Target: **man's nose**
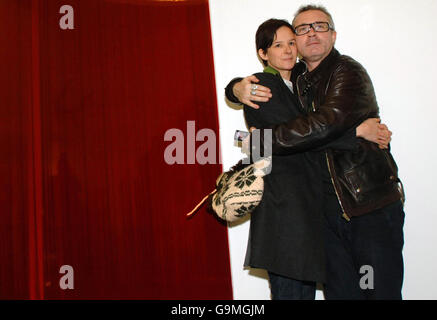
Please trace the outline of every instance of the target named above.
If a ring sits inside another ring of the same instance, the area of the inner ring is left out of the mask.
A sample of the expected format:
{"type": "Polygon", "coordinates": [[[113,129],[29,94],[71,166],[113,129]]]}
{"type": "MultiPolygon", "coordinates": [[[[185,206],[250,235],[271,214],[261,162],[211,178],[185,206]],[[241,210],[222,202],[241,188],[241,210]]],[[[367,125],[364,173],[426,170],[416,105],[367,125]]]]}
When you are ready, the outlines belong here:
{"type": "Polygon", "coordinates": [[[314,36],[316,33],[313,26],[310,26],[310,29],[308,33],[308,36],[314,36]]]}

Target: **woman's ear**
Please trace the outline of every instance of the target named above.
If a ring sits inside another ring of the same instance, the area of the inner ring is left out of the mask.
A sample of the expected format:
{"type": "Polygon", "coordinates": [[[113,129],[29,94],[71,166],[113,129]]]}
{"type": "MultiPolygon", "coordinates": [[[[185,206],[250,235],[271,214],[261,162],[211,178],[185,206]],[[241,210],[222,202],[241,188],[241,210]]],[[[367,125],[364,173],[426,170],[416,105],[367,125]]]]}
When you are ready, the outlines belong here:
{"type": "Polygon", "coordinates": [[[261,59],[266,61],[268,60],[267,58],[266,51],[265,53],[263,49],[259,49],[258,51],[258,55],[259,55],[261,59]]]}

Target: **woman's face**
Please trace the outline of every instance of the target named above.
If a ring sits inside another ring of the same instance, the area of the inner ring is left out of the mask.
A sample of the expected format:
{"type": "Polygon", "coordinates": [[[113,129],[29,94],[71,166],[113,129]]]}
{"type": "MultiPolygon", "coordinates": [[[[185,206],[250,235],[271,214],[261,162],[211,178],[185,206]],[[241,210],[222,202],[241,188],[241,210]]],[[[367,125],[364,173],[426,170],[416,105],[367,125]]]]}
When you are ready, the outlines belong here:
{"type": "Polygon", "coordinates": [[[262,59],[267,61],[268,65],[280,72],[284,78],[284,74],[288,75],[291,70],[294,66],[296,62],[297,54],[297,50],[295,40],[295,36],[291,29],[285,26],[281,26],[276,32],[274,40],[271,46],[267,50],[265,53],[262,49],[259,50],[259,54],[262,59]]]}

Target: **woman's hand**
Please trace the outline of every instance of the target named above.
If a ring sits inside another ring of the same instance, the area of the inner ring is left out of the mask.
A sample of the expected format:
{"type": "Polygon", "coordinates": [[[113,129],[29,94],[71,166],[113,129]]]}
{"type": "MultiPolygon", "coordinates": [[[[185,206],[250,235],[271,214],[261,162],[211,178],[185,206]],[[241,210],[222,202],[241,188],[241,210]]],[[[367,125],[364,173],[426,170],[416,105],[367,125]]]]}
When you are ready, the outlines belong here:
{"type": "Polygon", "coordinates": [[[252,75],[245,78],[239,82],[235,84],[233,88],[233,92],[240,102],[246,105],[255,109],[257,109],[260,107],[258,105],[252,102],[253,101],[263,102],[267,102],[272,96],[269,88],[263,86],[255,84],[259,82],[259,81],[256,77],[252,75]]]}
{"type": "Polygon", "coordinates": [[[388,127],[384,124],[380,124],[381,120],[378,118],[369,118],[363,122],[357,127],[356,132],[357,137],[360,137],[372,142],[378,144],[381,149],[387,149],[389,144],[391,141],[392,132],[388,130],[388,127]]]}

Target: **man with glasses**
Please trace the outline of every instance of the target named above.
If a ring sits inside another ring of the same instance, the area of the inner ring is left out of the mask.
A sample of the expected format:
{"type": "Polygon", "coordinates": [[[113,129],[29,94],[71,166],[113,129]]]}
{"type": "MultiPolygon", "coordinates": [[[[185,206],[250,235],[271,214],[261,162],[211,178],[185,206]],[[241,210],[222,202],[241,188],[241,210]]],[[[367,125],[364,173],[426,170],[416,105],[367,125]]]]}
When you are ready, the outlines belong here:
{"type": "MultiPolygon", "coordinates": [[[[389,151],[357,137],[352,148],[343,150],[333,150],[329,148],[320,153],[321,178],[324,186],[318,201],[324,201],[324,231],[327,281],[324,286],[325,299],[400,299],[403,280],[403,259],[402,255],[404,214],[403,209],[403,191],[397,173],[397,167],[389,151]]],[[[324,7],[309,5],[299,9],[292,23],[296,36],[296,45],[303,60],[293,69],[292,78],[301,105],[308,113],[285,123],[261,130],[273,130],[272,153],[278,155],[317,150],[353,130],[364,120],[371,117],[378,117],[379,111],[371,81],[365,69],[352,58],[341,55],[334,47],[337,34],[332,17],[324,7]]],[[[235,79],[226,87],[226,94],[229,100],[242,103],[255,108],[259,107],[253,102],[266,102],[271,96],[269,88],[254,84],[258,80],[252,76],[242,79],[235,79]]],[[[263,146],[263,141],[257,146],[263,146]]]]}

